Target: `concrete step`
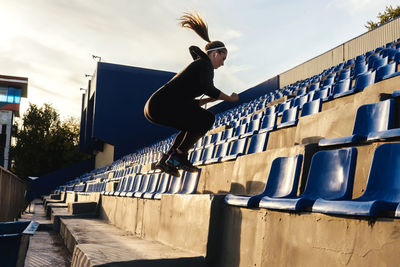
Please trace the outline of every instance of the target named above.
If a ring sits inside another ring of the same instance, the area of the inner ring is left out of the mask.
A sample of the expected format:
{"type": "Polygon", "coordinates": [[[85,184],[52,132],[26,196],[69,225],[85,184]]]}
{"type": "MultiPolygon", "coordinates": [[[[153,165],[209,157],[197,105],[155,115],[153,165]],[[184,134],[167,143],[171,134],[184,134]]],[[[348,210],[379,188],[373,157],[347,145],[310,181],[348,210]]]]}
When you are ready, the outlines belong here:
{"type": "Polygon", "coordinates": [[[174,248],[157,241],[144,240],[136,237],[122,230],[99,219],[87,218],[69,218],[60,218],[60,233],[64,240],[66,246],[70,252],[73,251],[73,256],[71,266],[163,266],[206,266],[204,256],[195,253],[174,248]]]}
{"type": "Polygon", "coordinates": [[[40,224],[34,235],[30,237],[30,242],[25,261],[25,266],[33,267],[52,266],[69,266],[71,261],[71,256],[65,247],[59,234],[55,232],[51,221],[46,218],[42,200],[34,200],[25,213],[21,216],[21,220],[31,220],[39,222],[40,224]]]}

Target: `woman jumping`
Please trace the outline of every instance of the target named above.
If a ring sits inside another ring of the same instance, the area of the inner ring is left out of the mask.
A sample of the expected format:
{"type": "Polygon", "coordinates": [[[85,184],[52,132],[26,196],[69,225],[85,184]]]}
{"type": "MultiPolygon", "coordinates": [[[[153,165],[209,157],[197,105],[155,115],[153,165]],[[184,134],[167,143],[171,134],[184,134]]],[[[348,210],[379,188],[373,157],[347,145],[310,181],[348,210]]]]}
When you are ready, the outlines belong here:
{"type": "Polygon", "coordinates": [[[155,166],[165,172],[175,176],[180,176],[178,169],[182,169],[191,172],[198,171],[198,169],[192,165],[188,159],[188,151],[212,126],[215,120],[214,113],[200,107],[204,104],[218,100],[223,100],[232,102],[236,102],[240,99],[237,94],[233,93],[229,96],[225,94],[215,87],[213,83],[214,70],[224,65],[225,60],[228,52],[224,44],[220,41],[210,41],[208,33],[208,27],[197,12],[195,15],[187,13],[180,18],[180,26],[194,30],[203,40],[208,42],[205,47],[205,52],[196,46],[191,46],[189,50],[194,61],[153,94],[148,100],[144,109],[144,115],[150,122],[164,126],[171,127],[180,130],[176,137],[170,149],[155,166]],[[194,98],[206,94],[209,98],[197,100],[194,98]]]}

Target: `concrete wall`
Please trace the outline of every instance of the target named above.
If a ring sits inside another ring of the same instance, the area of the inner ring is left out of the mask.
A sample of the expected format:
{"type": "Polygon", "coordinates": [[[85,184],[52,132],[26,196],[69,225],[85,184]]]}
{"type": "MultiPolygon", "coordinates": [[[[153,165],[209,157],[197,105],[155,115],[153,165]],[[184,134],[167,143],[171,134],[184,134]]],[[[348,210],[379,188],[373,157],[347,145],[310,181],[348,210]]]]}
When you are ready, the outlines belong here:
{"type": "Polygon", "coordinates": [[[303,79],[307,78],[320,73],[325,69],[343,62],[369,51],[373,50],[390,42],[396,40],[400,37],[400,18],[396,19],[362,35],[359,36],[324,53],[301,64],[279,75],[280,79],[280,87],[282,87],[303,79]]]}
{"type": "Polygon", "coordinates": [[[236,207],[225,206],[221,216],[222,224],[218,247],[220,258],[217,266],[223,267],[274,266],[325,266],[398,266],[399,262],[397,255],[400,251],[400,239],[397,230],[400,226],[400,220],[380,219],[373,221],[358,218],[331,216],[315,213],[293,213],[274,211],[263,209],[248,209],[236,207]]]}
{"type": "Polygon", "coordinates": [[[7,221],[12,221],[18,218],[21,213],[25,208],[26,204],[24,196],[28,186],[27,182],[21,179],[15,175],[8,171],[2,167],[0,167],[0,222],[7,221]]]}
{"type": "Polygon", "coordinates": [[[96,156],[95,157],[95,168],[100,168],[106,165],[107,165],[111,164],[114,160],[114,146],[106,143],[104,143],[103,146],[103,151],[101,152],[97,152],[96,156]]]}
{"type": "Polygon", "coordinates": [[[150,240],[156,240],[171,246],[196,253],[206,256],[210,240],[214,240],[210,235],[210,227],[213,227],[214,219],[211,215],[213,207],[213,203],[218,200],[221,203],[222,197],[205,194],[199,195],[163,195],[162,200],[150,200],[126,197],[105,196],[101,196],[100,213],[100,218],[107,221],[121,229],[140,237],[150,240]]]}

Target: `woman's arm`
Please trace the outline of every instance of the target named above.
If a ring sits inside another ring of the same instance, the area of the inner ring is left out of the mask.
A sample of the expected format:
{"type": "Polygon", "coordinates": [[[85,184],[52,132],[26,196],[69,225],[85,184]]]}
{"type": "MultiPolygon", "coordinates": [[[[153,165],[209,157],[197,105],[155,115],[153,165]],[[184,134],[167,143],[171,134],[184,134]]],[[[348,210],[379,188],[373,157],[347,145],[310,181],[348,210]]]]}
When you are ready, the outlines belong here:
{"type": "Polygon", "coordinates": [[[221,91],[217,99],[220,100],[228,101],[231,102],[235,102],[239,101],[239,97],[238,94],[234,93],[233,93],[229,96],[224,93],[221,91]]]}
{"type": "Polygon", "coordinates": [[[213,102],[217,100],[218,99],[210,98],[205,98],[203,99],[199,99],[199,105],[202,106],[210,102],[213,102]]]}

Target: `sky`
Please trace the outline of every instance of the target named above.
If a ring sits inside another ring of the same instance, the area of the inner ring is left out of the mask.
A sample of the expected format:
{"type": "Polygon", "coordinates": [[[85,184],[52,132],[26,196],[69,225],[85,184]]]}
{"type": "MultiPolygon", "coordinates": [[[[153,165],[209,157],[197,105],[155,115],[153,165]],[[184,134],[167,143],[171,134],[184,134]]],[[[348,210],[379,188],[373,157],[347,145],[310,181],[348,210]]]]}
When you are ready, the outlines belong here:
{"type": "Polygon", "coordinates": [[[72,117],[80,118],[82,95],[80,88],[87,88],[89,78],[84,74],[94,74],[96,62],[92,55],[100,56],[102,61],[112,63],[174,72],[178,72],[192,61],[187,47],[194,45],[204,48],[206,43],[192,31],[179,27],[177,19],[185,12],[198,11],[208,25],[211,40],[219,40],[224,42],[229,52],[224,66],[215,71],[214,85],[227,94],[234,92],[239,93],[300,64],[366,32],[365,23],[370,20],[377,21],[377,14],[384,11],[386,6],[397,6],[399,1],[373,0],[305,0],[301,1],[287,0],[222,0],[216,1],[206,0],[42,0],[0,0],[0,74],[25,77],[29,78],[28,87],[28,98],[21,101],[21,115],[28,109],[29,102],[40,106],[44,103],[51,103],[60,114],[62,119],[72,117]]]}

